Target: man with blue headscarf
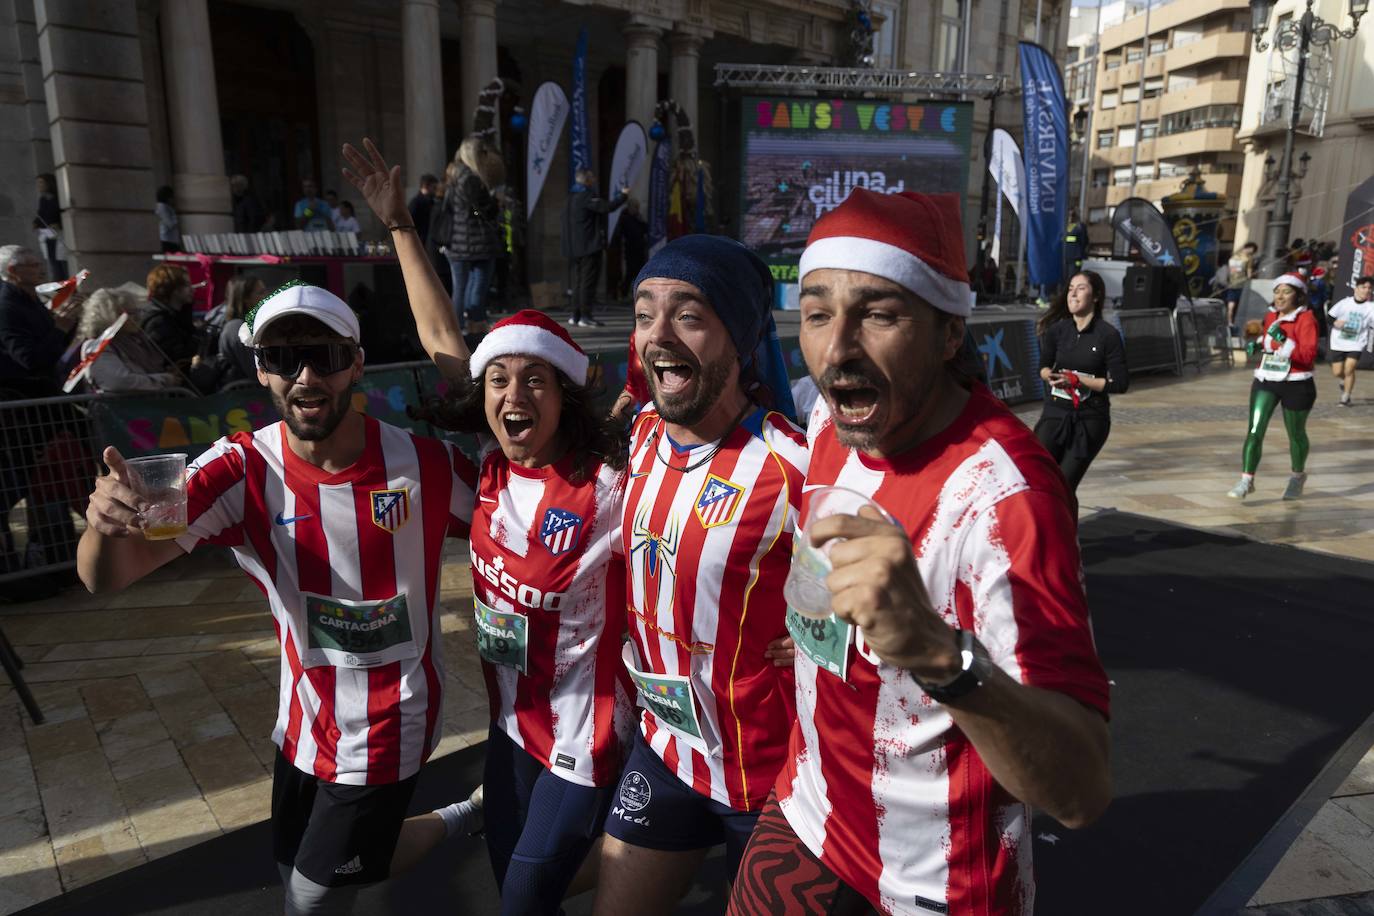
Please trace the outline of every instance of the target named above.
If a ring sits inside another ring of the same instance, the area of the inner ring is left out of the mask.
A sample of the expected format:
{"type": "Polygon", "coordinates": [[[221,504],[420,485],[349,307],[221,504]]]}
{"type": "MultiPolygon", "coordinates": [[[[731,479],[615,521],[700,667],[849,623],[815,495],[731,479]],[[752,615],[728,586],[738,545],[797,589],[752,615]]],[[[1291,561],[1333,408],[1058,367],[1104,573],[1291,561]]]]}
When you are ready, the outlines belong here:
{"type": "Polygon", "coordinates": [[[635,282],[635,346],[652,398],[634,422],[622,544],[630,566],[629,631],[624,654],[644,714],[609,814],[595,911],[599,914],[671,912],[709,848],[724,842],[731,877],[783,760],[795,710],[790,669],[774,663],[768,643],[785,634],[783,588],[808,459],[804,433],[789,419],[792,407],[771,318],[773,283],[768,267],[740,243],[719,236],[689,235],[667,244],[644,266],[635,282]]]}

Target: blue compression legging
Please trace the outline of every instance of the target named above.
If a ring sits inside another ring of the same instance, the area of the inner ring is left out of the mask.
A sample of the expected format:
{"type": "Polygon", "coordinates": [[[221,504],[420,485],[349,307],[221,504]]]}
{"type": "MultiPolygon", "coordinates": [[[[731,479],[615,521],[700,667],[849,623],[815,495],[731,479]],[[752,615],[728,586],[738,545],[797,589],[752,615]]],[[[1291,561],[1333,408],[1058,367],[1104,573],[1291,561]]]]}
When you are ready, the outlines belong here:
{"type": "MultiPolygon", "coordinates": [[[[1252,388],[1247,435],[1243,449],[1243,473],[1254,475],[1260,463],[1263,441],[1269,421],[1279,402],[1279,396],[1270,391],[1252,388]]],[[[1285,426],[1288,434],[1292,471],[1299,474],[1304,471],[1309,451],[1309,439],[1305,428],[1309,410],[1291,410],[1284,408],[1283,413],[1285,426]]]]}
{"type": "Polygon", "coordinates": [[[565,893],[601,829],[615,785],[598,788],[579,785],[555,775],[493,724],[490,729],[485,768],[483,805],[489,854],[501,895],[502,914],[558,914],[565,893]]]}

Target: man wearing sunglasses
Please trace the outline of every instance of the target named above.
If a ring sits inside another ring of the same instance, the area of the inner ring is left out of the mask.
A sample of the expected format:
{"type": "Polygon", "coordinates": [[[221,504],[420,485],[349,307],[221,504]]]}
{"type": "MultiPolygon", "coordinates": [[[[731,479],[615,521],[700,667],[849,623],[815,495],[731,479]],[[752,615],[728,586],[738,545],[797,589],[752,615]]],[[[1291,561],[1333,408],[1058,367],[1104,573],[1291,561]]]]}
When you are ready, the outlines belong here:
{"type": "Polygon", "coordinates": [[[438,656],[439,576],[445,537],[468,537],[477,471],[457,449],[440,440],[419,437],[350,409],[351,392],[364,370],[357,318],[345,303],[325,290],[295,282],[270,295],[246,318],[240,336],[255,352],[259,382],[266,386],[283,421],[221,439],[192,463],[187,482],[187,532],[171,541],[143,537],[143,502],[131,486],[124,458],[112,447],[103,452],[110,472],[96,481],[78,554],[78,572],[91,592],[119,590],[204,542],[228,547],[268,598],[283,652],[272,806],[274,852],[286,887],[286,914],[349,913],[358,889],[402,871],[449,834],[474,827],[481,811],[467,801],[435,813],[404,819],[420,768],[438,743],[443,675],[438,656]]]}

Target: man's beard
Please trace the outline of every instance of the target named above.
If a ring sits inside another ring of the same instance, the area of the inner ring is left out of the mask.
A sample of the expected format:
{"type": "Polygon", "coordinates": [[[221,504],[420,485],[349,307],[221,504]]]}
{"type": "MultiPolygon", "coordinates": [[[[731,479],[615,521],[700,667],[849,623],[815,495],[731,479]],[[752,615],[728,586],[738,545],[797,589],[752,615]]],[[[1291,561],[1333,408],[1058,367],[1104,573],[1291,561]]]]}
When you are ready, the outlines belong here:
{"type": "Polygon", "coordinates": [[[296,438],[303,441],[321,441],[330,437],[344,419],[351,408],[352,391],[349,387],[330,400],[328,393],[305,389],[288,391],[287,395],[280,395],[275,391],[271,392],[273,403],[278,413],[296,438]],[[294,415],[290,409],[291,401],[301,397],[322,397],[326,399],[327,408],[318,420],[304,421],[294,415]]]}
{"type": "Polygon", "coordinates": [[[658,413],[666,422],[681,426],[690,427],[702,420],[722,395],[729,375],[730,363],[735,357],[731,356],[698,366],[695,392],[690,396],[683,395],[665,396],[659,391],[657,375],[652,366],[652,359],[647,362],[645,372],[653,402],[658,413]]]}

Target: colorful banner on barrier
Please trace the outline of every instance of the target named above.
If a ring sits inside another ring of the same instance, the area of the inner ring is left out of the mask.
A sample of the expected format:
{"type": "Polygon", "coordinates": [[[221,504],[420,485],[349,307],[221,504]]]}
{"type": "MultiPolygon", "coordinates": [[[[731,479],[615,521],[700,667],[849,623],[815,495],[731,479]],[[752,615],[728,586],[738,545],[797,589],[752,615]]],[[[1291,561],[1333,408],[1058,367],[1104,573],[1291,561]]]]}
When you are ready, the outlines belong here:
{"type": "Polygon", "coordinates": [[[1006,403],[1013,404],[1041,399],[1044,395],[1043,382],[1039,375],[1040,348],[1032,319],[1008,319],[1007,320],[970,322],[968,326],[985,369],[988,385],[994,395],[1006,403]]]}
{"type": "Polygon", "coordinates": [[[569,110],[569,104],[565,92],[556,82],[545,82],[534,93],[529,116],[529,138],[527,150],[527,219],[532,215],[556,152],[569,110]]]}
{"type": "MultiPolygon", "coordinates": [[[[220,438],[237,432],[249,432],[280,419],[267,390],[259,388],[243,388],[197,398],[175,398],[147,396],[100,399],[91,402],[91,414],[100,445],[113,445],[127,456],[183,451],[194,456],[220,438]]],[[[430,432],[428,425],[408,418],[406,406],[420,403],[415,371],[399,368],[366,374],[353,395],[353,408],[385,422],[426,434],[430,432]]],[[[424,390],[441,393],[445,387],[431,367],[432,378],[425,381],[424,390]]]]}
{"type": "Polygon", "coordinates": [[[1067,105],[1059,68],[1052,55],[1037,43],[1023,41],[1019,43],[1023,109],[1023,132],[1028,214],[1025,221],[1029,275],[1032,284],[1054,286],[1061,281],[1063,272],[1062,253],[1067,214],[1069,163],[1067,105]]]}

